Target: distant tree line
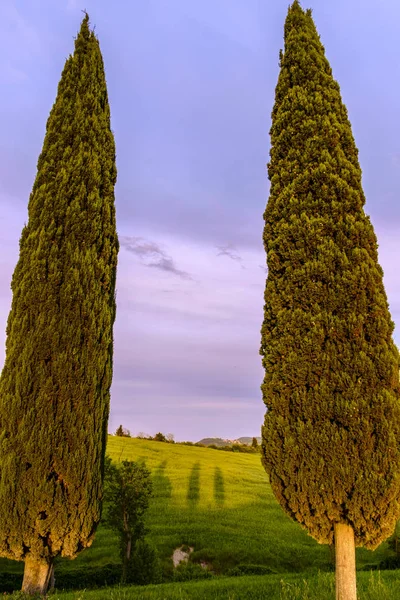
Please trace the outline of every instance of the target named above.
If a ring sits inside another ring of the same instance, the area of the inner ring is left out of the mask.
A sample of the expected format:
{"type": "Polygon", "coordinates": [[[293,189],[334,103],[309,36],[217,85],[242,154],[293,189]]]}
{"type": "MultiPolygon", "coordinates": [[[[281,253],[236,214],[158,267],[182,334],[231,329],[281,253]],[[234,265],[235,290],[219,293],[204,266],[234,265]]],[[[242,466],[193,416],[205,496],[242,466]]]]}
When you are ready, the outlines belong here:
{"type": "Polygon", "coordinates": [[[132,436],[129,430],[120,425],[117,429],[114,435],[121,437],[130,437],[128,438],[136,437],[136,439],[144,439],[150,441],[154,441],[168,443],[172,443],[180,445],[193,446],[229,452],[248,453],[257,453],[261,451],[261,447],[258,443],[257,438],[253,436],[251,445],[236,442],[232,444],[221,445],[213,444],[204,444],[200,442],[193,442],[189,441],[175,442],[173,433],[164,434],[160,432],[157,433],[153,436],[141,432],[136,436],[132,436]]]}

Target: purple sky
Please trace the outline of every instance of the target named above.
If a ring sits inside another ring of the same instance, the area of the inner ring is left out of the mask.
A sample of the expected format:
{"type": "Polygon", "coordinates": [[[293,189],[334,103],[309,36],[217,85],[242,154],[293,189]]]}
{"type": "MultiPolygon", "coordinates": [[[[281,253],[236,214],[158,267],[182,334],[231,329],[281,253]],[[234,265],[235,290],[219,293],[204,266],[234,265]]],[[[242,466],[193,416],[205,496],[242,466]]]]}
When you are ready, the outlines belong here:
{"type": "MultiPolygon", "coordinates": [[[[5,326],[11,302],[10,281],[18,255],[19,234],[27,217],[27,205],[44,136],[46,120],[54,100],[60,75],[82,18],[81,8],[86,8],[99,38],[105,63],[117,151],[118,175],[116,194],[118,228],[121,245],[118,268],[114,374],[109,430],[113,432],[120,423],[135,433],[173,432],[177,440],[197,440],[204,436],[237,437],[243,435],[258,435],[264,412],[259,387],[263,376],[258,353],[265,277],[262,241],[263,213],[268,196],[266,165],[268,160],[270,116],[278,73],[278,53],[283,44],[283,26],[289,0],[146,0],[142,2],[98,0],[0,0],[0,224],[0,365],[4,359],[5,326]]],[[[400,279],[396,277],[400,251],[399,225],[400,221],[400,65],[398,49],[399,0],[361,2],[312,0],[314,18],[348,110],[360,155],[367,206],[379,240],[380,254],[393,320],[400,321],[400,279]]]]}

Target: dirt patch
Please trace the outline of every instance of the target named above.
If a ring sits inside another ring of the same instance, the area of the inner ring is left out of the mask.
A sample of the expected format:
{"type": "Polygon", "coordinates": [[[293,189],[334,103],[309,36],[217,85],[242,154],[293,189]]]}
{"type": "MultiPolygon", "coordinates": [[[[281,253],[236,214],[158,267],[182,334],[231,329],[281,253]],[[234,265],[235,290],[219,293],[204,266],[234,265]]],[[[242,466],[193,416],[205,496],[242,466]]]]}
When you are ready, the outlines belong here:
{"type": "Polygon", "coordinates": [[[186,546],[182,546],[174,550],[172,557],[174,567],[177,567],[180,563],[184,562],[188,562],[189,557],[192,552],[193,552],[194,548],[186,546]]]}

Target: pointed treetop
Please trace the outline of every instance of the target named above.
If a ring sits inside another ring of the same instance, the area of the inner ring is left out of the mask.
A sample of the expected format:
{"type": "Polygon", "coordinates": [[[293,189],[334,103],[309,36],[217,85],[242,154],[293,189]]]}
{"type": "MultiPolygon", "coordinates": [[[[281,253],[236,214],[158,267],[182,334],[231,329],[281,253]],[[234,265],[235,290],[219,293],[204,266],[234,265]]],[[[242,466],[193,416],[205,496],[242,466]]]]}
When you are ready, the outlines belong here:
{"type": "Polygon", "coordinates": [[[295,10],[299,10],[299,11],[303,12],[303,10],[300,4],[299,0],[294,0],[291,6],[289,6],[289,11],[295,10]]]}
{"type": "Polygon", "coordinates": [[[289,6],[287,16],[285,21],[284,30],[284,37],[286,41],[290,31],[300,25],[304,26],[304,20],[305,14],[300,4],[299,0],[294,0],[294,2],[289,6]]]}
{"type": "Polygon", "coordinates": [[[77,37],[82,36],[87,39],[90,37],[91,31],[90,33],[89,22],[89,16],[86,10],[86,9],[82,11],[85,15],[82,21],[80,31],[77,37]]]}
{"type": "MultiPolygon", "coordinates": [[[[284,26],[285,51],[290,42],[292,33],[296,38],[300,32],[302,36],[308,52],[311,44],[317,44],[318,48],[323,50],[323,46],[321,45],[319,36],[312,17],[312,9],[302,9],[299,0],[294,0],[293,3],[289,7],[284,26]]],[[[297,47],[299,40],[295,43],[295,47],[297,47]]]]}

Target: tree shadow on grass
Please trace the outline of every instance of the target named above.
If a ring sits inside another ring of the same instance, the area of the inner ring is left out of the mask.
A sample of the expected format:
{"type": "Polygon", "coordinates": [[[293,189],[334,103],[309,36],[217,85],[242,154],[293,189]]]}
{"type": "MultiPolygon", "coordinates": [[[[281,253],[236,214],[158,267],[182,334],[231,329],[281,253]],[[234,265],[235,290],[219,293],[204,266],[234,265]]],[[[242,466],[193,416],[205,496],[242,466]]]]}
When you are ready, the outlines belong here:
{"type": "Polygon", "coordinates": [[[222,508],[224,504],[225,500],[225,493],[224,480],[223,476],[222,471],[219,467],[216,467],[214,474],[214,496],[215,502],[218,508],[222,508]]]}
{"type": "Polygon", "coordinates": [[[189,480],[187,493],[187,497],[188,505],[192,507],[192,508],[196,507],[199,502],[200,498],[200,463],[195,463],[192,468],[189,480]]]}
{"type": "Polygon", "coordinates": [[[170,499],[172,495],[172,487],[171,480],[165,474],[165,470],[167,462],[168,461],[164,461],[157,466],[152,476],[153,486],[153,493],[156,498],[170,499]]]}

